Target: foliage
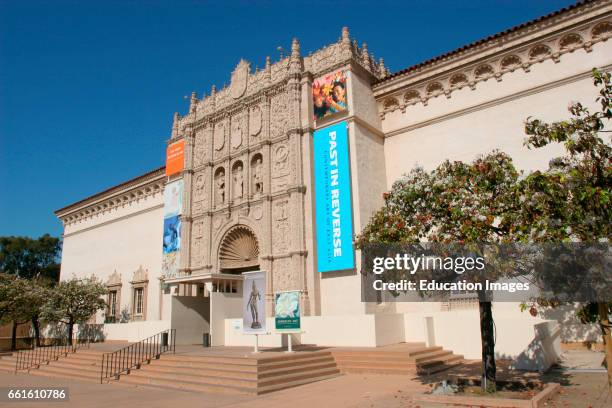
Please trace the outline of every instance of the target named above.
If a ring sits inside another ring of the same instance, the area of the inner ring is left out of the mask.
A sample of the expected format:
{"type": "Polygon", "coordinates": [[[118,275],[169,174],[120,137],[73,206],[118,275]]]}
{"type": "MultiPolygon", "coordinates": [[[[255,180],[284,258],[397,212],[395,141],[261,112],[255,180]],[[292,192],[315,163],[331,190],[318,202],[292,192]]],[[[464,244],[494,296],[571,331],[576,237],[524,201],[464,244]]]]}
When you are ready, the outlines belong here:
{"type": "Polygon", "coordinates": [[[61,244],[59,239],[46,234],[37,239],[33,239],[28,237],[8,236],[0,237],[0,271],[8,274],[12,274],[23,278],[30,279],[40,277],[45,277],[56,281],[59,277],[59,265],[58,260],[61,249],[61,244]]]}
{"type": "Polygon", "coordinates": [[[107,290],[105,286],[94,278],[88,278],[82,279],[72,278],[72,279],[60,282],[50,294],[48,301],[43,310],[42,316],[46,321],[53,322],[59,322],[68,326],[69,340],[72,336],[72,329],[74,324],[83,323],[89,319],[99,310],[104,310],[106,306],[102,296],[106,294],[107,290]]]}

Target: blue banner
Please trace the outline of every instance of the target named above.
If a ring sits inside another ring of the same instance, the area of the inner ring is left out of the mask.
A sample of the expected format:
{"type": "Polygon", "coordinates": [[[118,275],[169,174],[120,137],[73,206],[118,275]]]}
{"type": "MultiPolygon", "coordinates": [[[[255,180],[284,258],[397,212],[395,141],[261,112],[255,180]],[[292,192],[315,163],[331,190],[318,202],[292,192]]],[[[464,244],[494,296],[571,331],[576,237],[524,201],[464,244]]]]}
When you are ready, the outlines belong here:
{"type": "Polygon", "coordinates": [[[355,268],[353,242],[353,225],[351,193],[350,167],[347,123],[344,121],[314,132],[314,169],[316,221],[317,262],[318,272],[328,272],[355,268]]]}

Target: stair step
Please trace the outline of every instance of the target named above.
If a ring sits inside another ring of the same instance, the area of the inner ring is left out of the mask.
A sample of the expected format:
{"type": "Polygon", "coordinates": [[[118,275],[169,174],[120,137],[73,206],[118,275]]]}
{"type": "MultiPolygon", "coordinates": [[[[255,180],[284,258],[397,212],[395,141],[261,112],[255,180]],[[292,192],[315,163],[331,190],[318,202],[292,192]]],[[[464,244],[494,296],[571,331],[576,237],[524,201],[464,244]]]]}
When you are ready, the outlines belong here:
{"type": "Polygon", "coordinates": [[[176,382],[175,380],[171,380],[147,377],[136,377],[129,375],[120,377],[119,383],[121,383],[149,387],[173,389],[178,390],[200,392],[234,393],[249,394],[256,394],[256,388],[250,388],[238,387],[231,385],[212,384],[203,382],[190,382],[186,381],[176,382]]]}
{"type": "Polygon", "coordinates": [[[321,381],[338,377],[338,376],[342,375],[339,371],[336,373],[321,376],[314,378],[301,379],[288,382],[280,384],[272,385],[266,387],[262,387],[258,388],[258,394],[263,394],[284,389],[298,386],[314,382],[321,381]]]}

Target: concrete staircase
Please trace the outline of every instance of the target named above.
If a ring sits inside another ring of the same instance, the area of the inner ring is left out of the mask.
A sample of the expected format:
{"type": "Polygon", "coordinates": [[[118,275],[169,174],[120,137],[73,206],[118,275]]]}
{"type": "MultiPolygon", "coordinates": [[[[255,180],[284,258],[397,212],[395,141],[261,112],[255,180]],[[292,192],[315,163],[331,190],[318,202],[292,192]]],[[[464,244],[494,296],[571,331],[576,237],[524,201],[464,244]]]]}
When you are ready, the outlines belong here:
{"type": "Polygon", "coordinates": [[[397,347],[370,349],[334,349],[332,353],[341,373],[364,373],[410,375],[427,375],[442,371],[463,363],[463,356],[454,354],[450,351],[444,350],[440,347],[428,347],[423,343],[406,343],[401,347],[397,347]]]}
{"type": "Polygon", "coordinates": [[[228,393],[261,394],[338,376],[340,373],[330,352],[318,351],[305,353],[288,354],[284,356],[252,358],[248,357],[164,355],[160,360],[155,360],[149,365],[143,365],[140,370],[134,370],[128,375],[121,376],[120,383],[142,386],[150,386],[193,391],[228,393]]]}
{"type": "MultiPolygon", "coordinates": [[[[30,374],[39,376],[69,378],[100,382],[100,366],[102,358],[102,351],[84,349],[80,349],[75,353],[70,353],[65,357],[63,356],[46,364],[42,364],[39,368],[33,368],[29,370],[30,374]]],[[[0,358],[0,370],[14,372],[16,360],[16,354],[11,355],[13,356],[0,358]]]]}
{"type": "MultiPolygon", "coordinates": [[[[132,369],[129,374],[122,374],[118,380],[111,379],[104,382],[126,385],[173,389],[201,392],[261,394],[335,377],[341,374],[334,359],[329,351],[314,351],[302,353],[255,357],[234,357],[218,355],[182,355],[164,354],[157,360],[142,364],[140,369],[132,369]]],[[[103,350],[83,349],[29,371],[32,375],[74,379],[99,382],[103,350]]],[[[0,358],[0,370],[14,373],[16,356],[12,355],[0,358]]]]}

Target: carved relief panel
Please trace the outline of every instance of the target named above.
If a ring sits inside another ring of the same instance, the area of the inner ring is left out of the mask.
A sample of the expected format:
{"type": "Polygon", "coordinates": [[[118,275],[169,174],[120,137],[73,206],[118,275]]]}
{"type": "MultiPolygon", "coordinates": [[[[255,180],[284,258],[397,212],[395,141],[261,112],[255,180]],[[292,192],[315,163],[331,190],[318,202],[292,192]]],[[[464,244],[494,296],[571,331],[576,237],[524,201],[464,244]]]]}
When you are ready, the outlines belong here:
{"type": "Polygon", "coordinates": [[[208,187],[208,183],[207,170],[202,170],[195,173],[193,178],[192,211],[194,215],[200,214],[204,212],[207,207],[208,187]]]}
{"type": "Polygon", "coordinates": [[[191,254],[192,258],[191,267],[197,267],[202,266],[204,261],[204,247],[203,243],[204,231],[204,219],[200,219],[193,222],[192,235],[192,249],[191,254]]]}
{"type": "Polygon", "coordinates": [[[289,145],[286,141],[272,145],[272,152],[271,174],[272,178],[272,192],[282,191],[288,187],[290,179],[290,168],[291,154],[289,145]]]}
{"type": "Polygon", "coordinates": [[[261,107],[257,105],[249,108],[249,132],[250,136],[255,138],[259,136],[261,132],[263,120],[262,116],[262,112],[261,107]]]}
{"type": "Polygon", "coordinates": [[[272,138],[274,138],[285,135],[291,122],[292,106],[292,98],[290,98],[290,94],[286,92],[282,92],[272,97],[270,103],[270,134],[272,138]]]}
{"type": "Polygon", "coordinates": [[[245,141],[246,135],[246,126],[243,113],[239,113],[231,118],[231,128],[230,141],[231,149],[234,150],[238,149],[242,147],[245,141]]]}
{"type": "Polygon", "coordinates": [[[280,259],[275,259],[273,263],[273,291],[281,291],[301,289],[297,287],[296,271],[293,271],[291,267],[291,258],[282,258],[280,259]]]}
{"type": "Polygon", "coordinates": [[[207,127],[208,128],[199,129],[196,133],[195,139],[194,154],[194,167],[198,167],[204,164],[211,159],[210,150],[210,143],[212,136],[212,129],[207,127]]]}
{"type": "Polygon", "coordinates": [[[216,123],[214,127],[214,141],[213,145],[214,151],[214,157],[215,159],[223,156],[225,152],[226,140],[228,132],[228,125],[226,119],[216,123]]]}
{"type": "Polygon", "coordinates": [[[290,215],[290,204],[286,197],[273,202],[272,213],[273,226],[272,233],[274,254],[282,254],[290,250],[291,244],[290,215]]]}

